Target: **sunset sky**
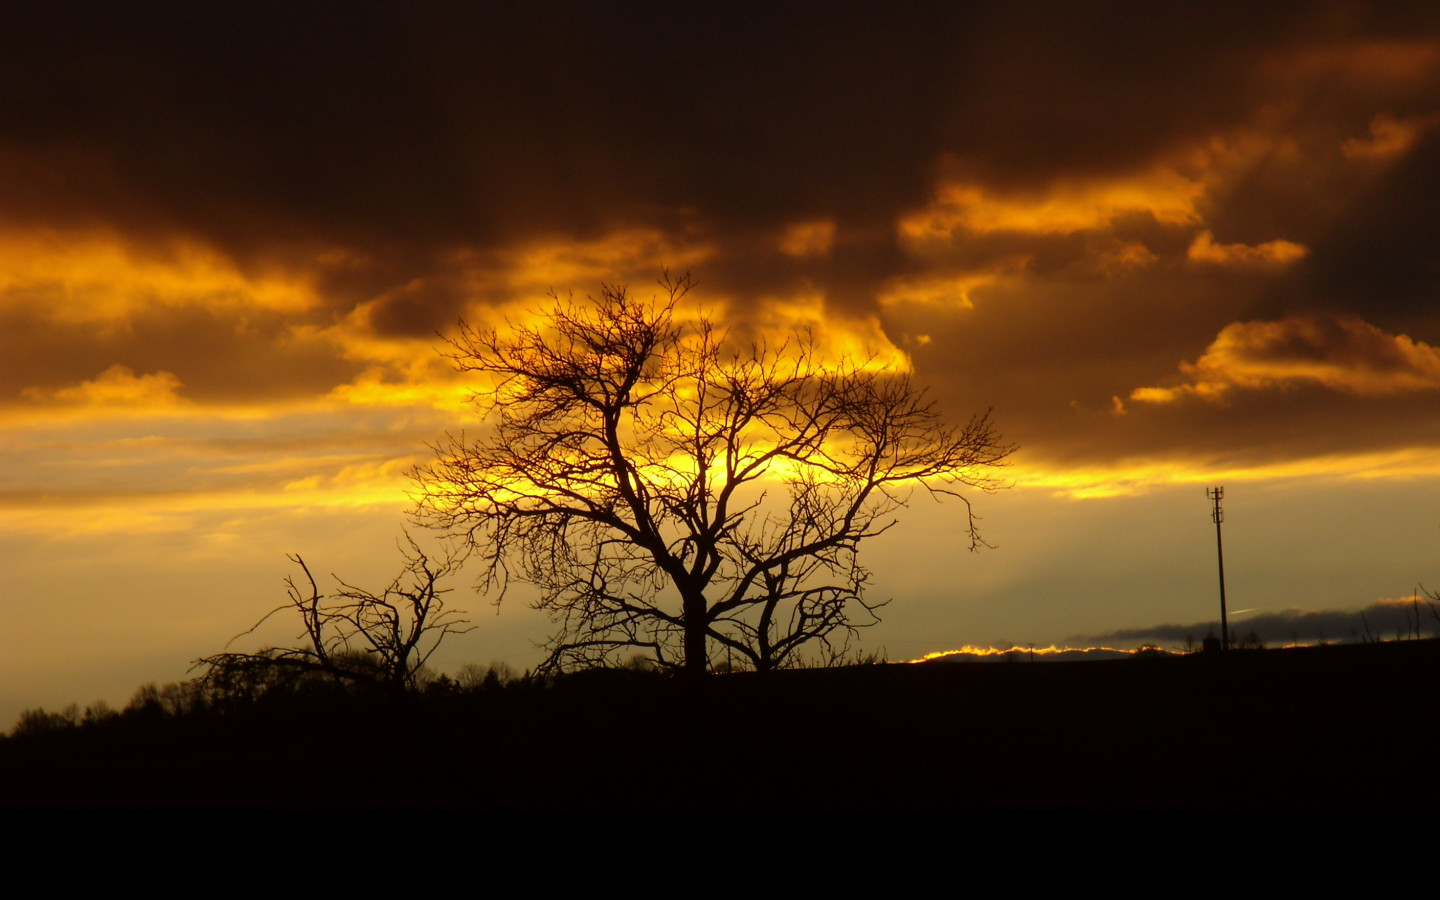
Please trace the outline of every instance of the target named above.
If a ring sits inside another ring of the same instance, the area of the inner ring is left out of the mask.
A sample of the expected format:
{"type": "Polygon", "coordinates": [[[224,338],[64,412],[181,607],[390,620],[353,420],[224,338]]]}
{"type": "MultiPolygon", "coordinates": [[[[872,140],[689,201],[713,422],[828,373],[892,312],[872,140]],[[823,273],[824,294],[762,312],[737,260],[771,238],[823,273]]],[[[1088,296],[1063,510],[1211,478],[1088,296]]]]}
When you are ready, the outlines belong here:
{"type": "MultiPolygon", "coordinates": [[[[669,4],[475,4],[457,8],[313,3],[257,6],[42,4],[0,13],[0,729],[27,706],[126,700],[143,681],[171,681],[283,600],[288,552],[301,552],[317,571],[378,588],[398,571],[412,469],[446,431],[466,427],[465,383],[435,351],[454,324],[523,321],[556,292],[597,293],[603,280],[649,294],[663,267],[694,275],[692,299],[728,326],[764,336],[812,325],[834,346],[881,354],[909,368],[958,421],[989,408],[1015,453],[1008,491],[974,498],[991,550],[968,553],[961,506],[918,498],[896,529],[865,551],[877,598],[895,599],[863,645],[902,660],[964,645],[1177,642],[1162,624],[1203,630],[1218,615],[1214,531],[1203,487],[1225,485],[1227,588],[1237,630],[1252,616],[1357,609],[1440,584],[1440,18],[1434,3],[942,4],[858,15],[816,5],[694,13],[669,4]]],[[[535,665],[550,623],[516,591],[497,612],[460,578],[451,597],[479,627],[446,647],[438,668],[502,660],[520,670],[535,665]]]]}

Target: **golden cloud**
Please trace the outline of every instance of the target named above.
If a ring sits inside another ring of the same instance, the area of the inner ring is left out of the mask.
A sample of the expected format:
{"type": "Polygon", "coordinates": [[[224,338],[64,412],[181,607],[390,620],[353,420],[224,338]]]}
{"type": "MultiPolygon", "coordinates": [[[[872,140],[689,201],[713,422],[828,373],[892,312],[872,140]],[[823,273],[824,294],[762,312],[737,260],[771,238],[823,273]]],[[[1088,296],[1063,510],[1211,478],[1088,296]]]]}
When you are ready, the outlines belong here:
{"type": "MultiPolygon", "coordinates": [[[[474,260],[475,265],[468,266],[472,287],[479,289],[498,289],[518,305],[548,302],[549,291],[592,286],[625,278],[632,273],[652,279],[663,267],[680,272],[710,259],[717,250],[711,243],[692,235],[671,235],[656,229],[617,229],[592,241],[578,241],[565,237],[535,240],[502,252],[500,260],[474,260]],[[494,275],[493,262],[499,262],[499,275],[494,275]]],[[[476,295],[493,293],[493,290],[477,290],[476,295]]]]}
{"type": "MultiPolygon", "coordinates": [[[[911,306],[970,309],[974,307],[973,294],[977,289],[996,283],[1002,276],[1002,272],[975,272],[949,275],[903,277],[894,279],[882,289],[878,297],[880,305],[886,309],[911,306]]],[[[1013,270],[1023,270],[1025,259],[1018,259],[1010,262],[1008,267],[1013,270]]]]}
{"type": "Polygon", "coordinates": [[[822,363],[846,359],[874,368],[889,368],[899,372],[911,372],[913,367],[908,354],[893,343],[877,316],[844,316],[826,307],[824,294],[817,291],[803,291],[789,296],[765,298],[764,306],[749,316],[747,324],[774,346],[779,346],[802,329],[812,335],[822,363]]]}
{"type": "MultiPolygon", "coordinates": [[[[1149,246],[1115,233],[1116,224],[1127,217],[1146,216],[1164,227],[1191,228],[1204,225],[1214,198],[1224,196],[1226,187],[1243,179],[1259,165],[1300,162],[1303,148],[1271,114],[1261,114],[1253,125],[1199,137],[1119,176],[1062,178],[1028,190],[998,191],[969,176],[959,160],[942,161],[942,173],[929,206],[899,218],[895,229],[904,248],[921,257],[942,257],[966,235],[1065,236],[1086,233],[1096,241],[1090,251],[1096,270],[1106,275],[1147,266],[1159,261],[1149,246]]],[[[1215,244],[1208,232],[1191,248],[1191,259],[1213,263],[1284,264],[1305,255],[1306,248],[1288,241],[1273,241],[1254,247],[1215,244]]],[[[1398,128],[1421,128],[1421,119],[1398,128]]]]}
{"type": "Polygon", "coordinates": [[[1106,228],[1122,214],[1148,214],[1163,224],[1192,224],[1200,220],[1196,204],[1206,191],[1206,183],[1161,165],[1149,171],[1121,179],[1059,182],[1035,193],[1003,194],[971,182],[953,181],[942,184],[929,208],[901,219],[897,228],[904,245],[919,253],[948,244],[957,232],[984,234],[1001,232],[1037,235],[1061,235],[1106,228]]]}
{"type": "Polygon", "coordinates": [[[256,309],[287,313],[300,312],[318,305],[319,300],[310,282],[287,273],[245,274],[220,255],[198,243],[177,240],[155,247],[135,246],[107,233],[9,232],[0,233],[0,308],[17,307],[58,322],[117,325],[137,311],[159,307],[199,307],[213,310],[256,309]]]}
{"type": "Polygon", "coordinates": [[[1110,245],[1100,248],[1096,255],[1096,267],[1104,272],[1113,273],[1125,270],[1143,268],[1156,262],[1158,258],[1146,245],[1138,241],[1118,241],[1110,245]]]}
{"type": "Polygon", "coordinates": [[[779,242],[779,251],[787,255],[797,257],[824,256],[829,253],[835,238],[836,224],[833,220],[821,219],[791,224],[786,228],[779,242]]]}
{"type": "Polygon", "coordinates": [[[1369,138],[1352,138],[1342,143],[1341,150],[1346,159],[1389,159],[1403,156],[1419,139],[1424,132],[1440,124],[1440,114],[1436,114],[1398,119],[1386,112],[1377,115],[1369,122],[1369,138]]]}
{"type": "Polygon", "coordinates": [[[50,390],[29,387],[21,393],[28,400],[95,407],[118,407],[149,408],[174,405],[180,401],[178,391],[182,385],[179,378],[170,372],[161,371],[152,374],[138,375],[129,367],[117,364],[107,369],[95,378],[76,385],[50,390]]]}
{"type": "Polygon", "coordinates": [[[1172,387],[1143,387],[1131,392],[1130,400],[1148,403],[1170,403],[1190,396],[1216,402],[1233,390],[1265,390],[1309,383],[1342,393],[1364,396],[1379,396],[1418,391],[1440,391],[1440,349],[1401,335],[1391,335],[1355,317],[1299,316],[1278,320],[1233,323],[1222,330],[1199,361],[1180,364],[1190,383],[1172,387]]]}
{"type": "MultiPolygon", "coordinates": [[[[470,391],[477,386],[474,376],[461,376],[441,354],[443,338],[422,328],[419,334],[398,334],[375,323],[378,309],[396,300],[424,305],[430,295],[458,296],[456,315],[479,327],[534,324],[555,301],[553,296],[582,295],[599,289],[602,282],[625,282],[633,278],[637,292],[652,287],[663,268],[681,272],[712,257],[715,247],[690,235],[671,235],[656,229],[616,229],[587,242],[552,235],[494,251],[458,250],[446,257],[444,275],[434,278],[416,278],[356,305],[344,318],[328,326],[296,325],[289,330],[293,339],[329,342],[341,358],[366,364],[361,373],[330,391],[330,399],[357,406],[426,407],[452,412],[466,405],[470,391]]],[[[455,325],[454,319],[436,326],[444,329],[455,325]]],[[[694,305],[686,305],[686,314],[697,314],[694,305]]]]}
{"type": "Polygon", "coordinates": [[[1252,246],[1241,243],[1227,244],[1217,244],[1209,230],[1200,233],[1188,248],[1187,255],[1191,261],[1228,266],[1283,266],[1303,258],[1309,253],[1309,249],[1300,244],[1284,240],[1275,240],[1252,246]]]}
{"type": "Polygon", "coordinates": [[[335,387],[330,394],[331,398],[353,406],[430,407],[447,412],[457,412],[469,407],[475,384],[468,381],[457,379],[450,364],[427,349],[427,358],[424,365],[416,365],[400,370],[382,366],[369,367],[352,381],[335,387]]]}

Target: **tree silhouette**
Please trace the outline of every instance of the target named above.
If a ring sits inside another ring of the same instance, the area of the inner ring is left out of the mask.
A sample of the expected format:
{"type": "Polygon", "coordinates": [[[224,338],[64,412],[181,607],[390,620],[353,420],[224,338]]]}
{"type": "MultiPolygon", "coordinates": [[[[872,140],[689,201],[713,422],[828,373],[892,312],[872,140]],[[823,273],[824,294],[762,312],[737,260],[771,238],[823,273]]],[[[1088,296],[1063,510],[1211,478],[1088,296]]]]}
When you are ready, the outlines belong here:
{"type": "Polygon", "coordinates": [[[288,602],[269,613],[236,639],[253,632],[273,616],[293,609],[304,625],[303,644],[295,647],[271,647],[252,653],[224,652],[198,660],[206,686],[221,693],[232,689],[244,694],[316,673],[348,684],[368,686],[396,694],[414,690],[422,668],[446,635],[472,630],[460,613],[445,606],[441,581],[457,567],[456,559],[432,560],[408,534],[402,551],[405,564],[400,574],[379,594],[349,584],[334,576],[336,587],[330,594],[322,593],[306,562],[299,554],[288,556],[301,570],[303,583],[292,576],[286,579],[288,602]]]}
{"type": "Polygon", "coordinates": [[[503,590],[513,577],[539,587],[538,605],[557,623],[545,667],[594,666],[645,647],[662,666],[706,673],[710,643],[761,671],[794,663],[810,645],[831,659],[842,653],[857,627],[875,623],[878,604],[863,597],[869,574],[857,561],[860,543],[889,529],[913,488],[959,498],[966,506],[964,537],[972,549],[982,544],[970,502],[957,488],[998,489],[995,471],[1014,449],[1002,443],[987,414],[950,427],[907,375],[866,359],[823,360],[813,333],[800,329],[782,344],[737,345],[705,318],[681,319],[679,304],[692,282],[663,275],[664,298],[643,302],[631,298],[623,286],[603,285],[599,299],[581,303],[558,297],[540,323],[513,325],[503,331],[462,326],[445,353],[459,369],[490,378],[474,399],[487,430],[483,438],[448,435],[432,463],[417,471],[417,519],[464,539],[483,564],[482,588],[503,590]]]}

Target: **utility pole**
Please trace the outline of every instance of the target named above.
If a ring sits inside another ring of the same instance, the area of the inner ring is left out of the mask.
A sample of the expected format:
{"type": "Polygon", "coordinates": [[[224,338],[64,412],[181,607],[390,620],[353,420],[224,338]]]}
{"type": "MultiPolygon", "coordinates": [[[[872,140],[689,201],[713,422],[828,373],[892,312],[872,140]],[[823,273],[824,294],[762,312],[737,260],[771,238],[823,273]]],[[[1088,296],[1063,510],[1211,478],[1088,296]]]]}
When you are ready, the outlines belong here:
{"type": "Polygon", "coordinates": [[[1207,497],[1213,501],[1212,518],[1216,526],[1217,549],[1217,556],[1219,571],[1220,602],[1222,631],[1222,651],[1229,651],[1229,640],[1228,619],[1226,605],[1225,586],[1223,562],[1223,545],[1221,533],[1221,524],[1223,520],[1223,513],[1221,502],[1225,492],[1221,485],[1206,490],[1207,497]]]}

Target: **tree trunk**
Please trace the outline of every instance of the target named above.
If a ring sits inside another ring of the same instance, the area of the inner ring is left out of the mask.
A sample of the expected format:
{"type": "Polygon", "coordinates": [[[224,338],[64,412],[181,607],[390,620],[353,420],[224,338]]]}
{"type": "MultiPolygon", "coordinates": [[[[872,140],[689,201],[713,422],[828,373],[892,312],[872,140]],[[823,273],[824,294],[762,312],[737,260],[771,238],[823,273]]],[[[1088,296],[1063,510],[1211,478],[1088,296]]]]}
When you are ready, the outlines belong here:
{"type": "Polygon", "coordinates": [[[687,677],[694,679],[704,678],[709,672],[707,646],[706,602],[703,593],[684,597],[684,670],[687,677]]]}

